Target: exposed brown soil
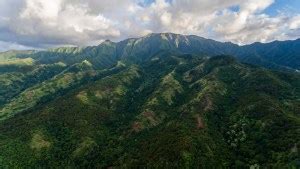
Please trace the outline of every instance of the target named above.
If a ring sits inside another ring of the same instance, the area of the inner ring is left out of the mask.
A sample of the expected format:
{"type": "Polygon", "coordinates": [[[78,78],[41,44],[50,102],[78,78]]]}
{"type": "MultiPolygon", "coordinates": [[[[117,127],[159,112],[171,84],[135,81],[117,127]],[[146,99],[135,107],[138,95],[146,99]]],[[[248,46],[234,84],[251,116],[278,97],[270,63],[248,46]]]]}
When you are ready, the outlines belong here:
{"type": "Polygon", "coordinates": [[[202,117],[199,115],[196,116],[197,125],[197,129],[204,129],[205,127],[202,117]]]}

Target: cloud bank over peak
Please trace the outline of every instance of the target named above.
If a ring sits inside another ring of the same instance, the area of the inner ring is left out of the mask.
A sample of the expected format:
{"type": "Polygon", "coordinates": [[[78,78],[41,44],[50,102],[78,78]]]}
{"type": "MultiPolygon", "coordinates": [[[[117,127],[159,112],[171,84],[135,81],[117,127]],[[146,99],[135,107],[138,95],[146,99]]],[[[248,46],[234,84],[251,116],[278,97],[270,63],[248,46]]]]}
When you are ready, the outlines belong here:
{"type": "MultiPolygon", "coordinates": [[[[278,2],[274,0],[175,0],[77,0],[0,0],[0,45],[3,44],[14,47],[44,48],[65,45],[76,45],[80,46],[95,45],[106,39],[110,39],[116,41],[127,38],[141,36],[154,32],[171,32],[183,34],[193,34],[222,41],[230,41],[240,44],[246,44],[258,41],[265,42],[276,40],[294,39],[300,37],[300,13],[288,13],[283,10],[271,15],[265,11],[278,2]]],[[[2,45],[1,50],[6,47],[2,45]]]]}

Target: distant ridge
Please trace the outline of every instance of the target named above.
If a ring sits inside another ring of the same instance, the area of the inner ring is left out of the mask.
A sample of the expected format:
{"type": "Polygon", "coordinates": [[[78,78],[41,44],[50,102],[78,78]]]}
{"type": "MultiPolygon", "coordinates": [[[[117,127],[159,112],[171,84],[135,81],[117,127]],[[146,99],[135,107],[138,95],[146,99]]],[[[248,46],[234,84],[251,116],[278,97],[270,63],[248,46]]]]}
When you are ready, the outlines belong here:
{"type": "MultiPolygon", "coordinates": [[[[287,70],[291,71],[300,70],[300,39],[284,41],[276,41],[268,43],[261,43],[257,42],[249,45],[240,46],[230,42],[220,42],[210,39],[208,39],[194,35],[185,35],[170,33],[152,33],[142,37],[125,39],[119,42],[113,42],[107,39],[97,46],[83,47],[63,47],[37,52],[35,58],[44,63],[47,59],[58,61],[63,59],[56,55],[55,58],[44,58],[48,55],[51,57],[52,53],[62,53],[62,55],[68,54],[79,55],[84,55],[80,60],[86,60],[84,59],[106,56],[111,55],[116,61],[121,58],[126,60],[135,61],[144,61],[152,57],[152,55],[160,51],[171,51],[180,53],[213,56],[222,54],[234,56],[243,62],[266,67],[278,70],[287,70]]],[[[76,58],[72,63],[77,62],[76,58]]]]}

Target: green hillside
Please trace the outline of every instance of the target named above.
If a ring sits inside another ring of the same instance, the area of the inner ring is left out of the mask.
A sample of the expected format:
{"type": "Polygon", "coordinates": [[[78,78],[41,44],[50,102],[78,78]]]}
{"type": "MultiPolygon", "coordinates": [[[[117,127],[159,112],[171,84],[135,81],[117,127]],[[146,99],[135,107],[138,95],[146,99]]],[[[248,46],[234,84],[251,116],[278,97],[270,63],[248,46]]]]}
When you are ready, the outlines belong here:
{"type": "MultiPolygon", "coordinates": [[[[0,168],[142,168],[247,168],[251,167],[272,168],[299,168],[300,122],[300,77],[298,73],[283,73],[241,63],[233,57],[222,55],[208,58],[206,53],[196,55],[178,54],[178,51],[164,52],[148,51],[155,48],[139,47],[134,54],[130,50],[138,46],[125,48],[124,43],[122,48],[114,43],[107,41],[99,47],[89,47],[85,49],[68,51],[59,49],[50,55],[33,54],[34,63],[29,71],[9,71],[0,74],[4,80],[0,92],[5,93],[9,99],[2,98],[3,103],[0,107],[0,168]],[[20,81],[25,82],[36,70],[40,75],[34,83],[28,80],[29,86],[18,85],[20,81]],[[57,67],[48,72],[46,68],[42,69],[40,65],[57,67]],[[17,85],[18,89],[14,87],[8,90],[6,86],[17,85]],[[121,56],[118,51],[123,51],[121,56]]],[[[166,50],[162,45],[159,50],[166,50]]]]}

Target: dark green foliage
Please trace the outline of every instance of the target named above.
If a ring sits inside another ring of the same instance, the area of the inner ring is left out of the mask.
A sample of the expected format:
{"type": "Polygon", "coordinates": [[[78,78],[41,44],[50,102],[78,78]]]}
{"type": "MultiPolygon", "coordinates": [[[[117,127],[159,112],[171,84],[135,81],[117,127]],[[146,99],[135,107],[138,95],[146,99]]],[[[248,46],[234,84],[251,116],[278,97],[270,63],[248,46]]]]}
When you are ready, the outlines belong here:
{"type": "Polygon", "coordinates": [[[60,84],[55,86],[56,92],[38,97],[37,104],[12,117],[0,122],[0,168],[107,168],[111,167],[132,168],[246,168],[252,166],[276,168],[299,168],[300,121],[299,114],[299,85],[300,79],[299,74],[276,72],[239,63],[232,57],[224,55],[210,58],[188,55],[183,55],[165,51],[158,53],[137,65],[131,64],[127,66],[120,62],[109,69],[94,69],[92,61],[84,61],[67,66],[63,71],[54,77],[44,81],[45,86],[52,84],[60,84]],[[58,88],[67,82],[58,78],[69,73],[85,75],[68,84],[66,88],[58,88]]]}

